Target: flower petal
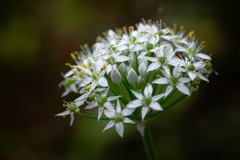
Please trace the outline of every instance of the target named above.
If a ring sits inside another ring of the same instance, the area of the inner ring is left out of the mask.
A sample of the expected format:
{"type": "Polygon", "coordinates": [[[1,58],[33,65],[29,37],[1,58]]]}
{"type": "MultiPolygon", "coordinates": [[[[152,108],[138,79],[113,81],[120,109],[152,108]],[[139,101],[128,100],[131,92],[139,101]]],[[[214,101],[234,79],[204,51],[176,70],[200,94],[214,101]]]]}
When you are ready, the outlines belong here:
{"type": "Polygon", "coordinates": [[[151,84],[147,84],[147,85],[144,90],[144,93],[145,97],[148,97],[152,95],[153,89],[151,84]]]}
{"type": "Polygon", "coordinates": [[[70,123],[70,127],[73,123],[74,119],[74,112],[71,112],[70,115],[71,118],[70,123]]]}
{"type": "Polygon", "coordinates": [[[120,97],[123,97],[121,96],[110,96],[112,97],[108,97],[107,100],[110,101],[117,99],[120,97]]]}
{"type": "Polygon", "coordinates": [[[122,137],[123,137],[124,129],[123,123],[121,122],[117,122],[115,126],[116,128],[117,133],[122,137]]]}
{"type": "Polygon", "coordinates": [[[131,115],[131,114],[134,112],[135,108],[124,108],[121,113],[124,117],[127,116],[131,115]]]}
{"type": "Polygon", "coordinates": [[[130,119],[126,117],[123,119],[123,123],[129,123],[134,124],[135,122],[130,119]]]}
{"type": "Polygon", "coordinates": [[[195,56],[205,59],[211,60],[211,57],[207,55],[202,53],[199,53],[195,55],[195,56]]]}
{"type": "Polygon", "coordinates": [[[159,84],[169,84],[169,82],[167,78],[157,78],[159,79],[155,79],[152,83],[159,84]]]}
{"type": "Polygon", "coordinates": [[[104,107],[99,107],[98,110],[98,122],[99,120],[102,115],[104,107]]]}
{"type": "Polygon", "coordinates": [[[87,105],[85,109],[91,109],[99,105],[98,104],[97,102],[92,102],[88,105],[87,105]]]}
{"type": "Polygon", "coordinates": [[[165,94],[163,93],[164,94],[160,94],[152,97],[152,101],[156,101],[163,97],[165,94]]]}
{"type": "Polygon", "coordinates": [[[142,117],[142,121],[144,121],[144,119],[149,110],[149,108],[144,106],[143,108],[142,106],[141,113],[142,117]]]}
{"type": "Polygon", "coordinates": [[[150,107],[154,110],[158,111],[162,110],[161,111],[163,110],[158,102],[152,102],[149,104],[149,108],[150,107]]]}
{"type": "Polygon", "coordinates": [[[182,83],[178,83],[180,84],[176,85],[177,89],[181,92],[185,94],[190,95],[190,92],[187,86],[186,86],[182,83]]]}
{"type": "Polygon", "coordinates": [[[103,77],[99,79],[98,84],[103,87],[108,87],[108,83],[105,77],[103,77]]]}
{"type": "Polygon", "coordinates": [[[117,100],[116,113],[121,113],[121,108],[118,98],[117,100]]]}
{"type": "Polygon", "coordinates": [[[165,97],[173,90],[173,86],[169,85],[166,89],[165,93],[165,97]]]}
{"type": "Polygon", "coordinates": [[[127,108],[136,108],[143,105],[142,102],[142,100],[136,99],[138,100],[131,101],[131,102],[127,104],[127,108]]]}
{"type": "Polygon", "coordinates": [[[147,71],[147,72],[157,69],[161,66],[159,63],[151,63],[148,68],[147,71]]]}
{"type": "Polygon", "coordinates": [[[133,90],[130,91],[139,99],[143,99],[143,95],[142,94],[137,92],[133,90]]]}
{"type": "Polygon", "coordinates": [[[104,110],[104,114],[109,118],[113,118],[115,116],[115,112],[108,110],[104,110]]]}
{"type": "Polygon", "coordinates": [[[130,60],[130,58],[126,56],[119,56],[116,58],[116,62],[123,62],[129,60],[130,60]]]}
{"type": "Polygon", "coordinates": [[[196,76],[196,74],[192,72],[188,72],[188,76],[192,79],[190,80],[194,80],[196,76]]]}
{"type": "Polygon", "coordinates": [[[103,131],[101,132],[103,132],[108,129],[114,126],[115,125],[115,121],[113,120],[111,120],[105,127],[103,131]]]}
{"type": "Polygon", "coordinates": [[[65,116],[71,113],[68,111],[64,111],[64,112],[54,115],[57,116],[65,116]]]}

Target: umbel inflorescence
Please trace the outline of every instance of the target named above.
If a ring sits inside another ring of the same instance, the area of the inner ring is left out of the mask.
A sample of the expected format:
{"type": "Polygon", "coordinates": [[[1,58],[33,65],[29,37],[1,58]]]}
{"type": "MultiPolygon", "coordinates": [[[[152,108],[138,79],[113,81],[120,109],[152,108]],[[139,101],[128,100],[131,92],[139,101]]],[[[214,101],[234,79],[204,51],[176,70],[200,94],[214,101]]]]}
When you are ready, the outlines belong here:
{"type": "Polygon", "coordinates": [[[133,26],[120,28],[116,29],[116,32],[109,30],[104,34],[104,37],[98,37],[96,43],[90,48],[86,44],[80,47],[82,51],[71,53],[71,57],[75,62],[75,64],[66,63],[71,69],[64,75],[64,79],[61,83],[65,88],[65,92],[61,95],[65,97],[68,93],[73,92],[80,94],[78,98],[71,102],[65,102],[66,111],[58,114],[55,116],[65,116],[70,114],[71,118],[70,126],[72,125],[75,113],[90,118],[94,118],[98,120],[110,120],[103,131],[115,126],[118,134],[122,137],[124,130],[123,123],[134,125],[144,122],[180,101],[186,96],[190,96],[192,92],[197,91],[201,81],[209,82],[208,78],[213,70],[210,56],[200,52],[204,46],[204,42],[198,44],[193,31],[184,36],[184,28],[182,27],[178,30],[176,25],[172,28],[168,28],[162,21],[153,23],[150,21],[147,22],[143,20],[143,22],[137,23],[135,29],[133,26]],[[98,115],[91,117],[80,112],[81,106],[87,109],[98,108],[98,115]],[[106,117],[102,118],[104,112],[106,117]]]}

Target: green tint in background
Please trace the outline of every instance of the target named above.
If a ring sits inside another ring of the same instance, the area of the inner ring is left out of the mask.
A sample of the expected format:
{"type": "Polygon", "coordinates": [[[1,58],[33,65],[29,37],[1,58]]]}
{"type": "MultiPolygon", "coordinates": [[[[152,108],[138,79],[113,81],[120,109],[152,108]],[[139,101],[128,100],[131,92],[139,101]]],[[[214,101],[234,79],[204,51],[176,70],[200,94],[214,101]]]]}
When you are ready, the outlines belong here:
{"type": "MultiPolygon", "coordinates": [[[[230,2],[226,3],[219,1],[176,1],[157,1],[151,0],[145,1],[129,0],[115,1],[98,1],[90,0],[86,1],[68,0],[32,1],[28,0],[12,1],[2,0],[0,7],[0,56],[1,78],[1,112],[0,120],[1,124],[0,139],[0,159],[21,160],[88,160],[146,159],[140,135],[133,126],[125,126],[124,138],[122,140],[113,128],[101,133],[108,121],[97,121],[76,116],[73,126],[69,128],[70,118],[54,117],[54,115],[63,111],[62,100],[71,101],[78,96],[71,94],[65,98],[60,97],[64,89],[58,88],[58,84],[62,81],[61,72],[65,73],[70,69],[63,64],[67,62],[74,63],[69,54],[74,51],[79,49],[79,45],[87,43],[91,46],[95,41],[96,37],[109,29],[114,29],[125,25],[129,26],[141,21],[141,18],[150,19],[154,21],[162,19],[170,28],[174,22],[179,26],[184,26],[187,33],[193,30],[199,41],[206,41],[206,46],[202,51],[207,54],[212,53],[213,66],[220,75],[210,75],[210,84],[202,83],[198,92],[170,109],[162,113],[150,121],[150,126],[159,159],[195,160],[210,159],[239,159],[240,143],[240,124],[239,82],[239,76],[238,29],[236,24],[238,20],[237,5],[230,2]]],[[[81,107],[84,113],[96,116],[96,110],[86,111],[81,107]]]]}

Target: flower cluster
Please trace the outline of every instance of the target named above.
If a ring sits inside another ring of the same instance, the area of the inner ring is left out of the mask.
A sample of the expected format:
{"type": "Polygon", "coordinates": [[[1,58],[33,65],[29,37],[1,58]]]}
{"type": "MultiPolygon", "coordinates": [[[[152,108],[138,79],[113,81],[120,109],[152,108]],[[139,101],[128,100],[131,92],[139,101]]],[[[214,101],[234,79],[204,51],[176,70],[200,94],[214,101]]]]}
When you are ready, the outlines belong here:
{"type": "Polygon", "coordinates": [[[135,28],[133,26],[120,28],[116,29],[116,33],[112,30],[108,30],[103,37],[98,37],[96,42],[90,49],[87,44],[80,46],[82,51],[71,53],[71,57],[75,62],[75,64],[65,64],[71,68],[64,76],[64,81],[60,83],[65,87],[65,91],[61,96],[66,96],[69,92],[74,92],[80,95],[77,99],[65,105],[67,110],[55,116],[60,116],[71,115],[71,126],[73,121],[75,113],[92,118],[81,113],[79,107],[83,106],[87,109],[98,108],[98,115],[95,119],[102,120],[110,120],[103,131],[115,125],[117,133],[122,137],[124,132],[123,123],[130,124],[137,124],[147,120],[176,103],[186,96],[190,96],[192,92],[197,91],[201,81],[209,82],[208,78],[212,71],[211,56],[200,52],[204,46],[204,42],[198,44],[193,31],[184,36],[184,28],[182,27],[178,30],[176,25],[172,28],[167,27],[162,21],[153,23],[144,21],[137,24],[135,28]],[[171,96],[173,100],[164,107],[164,104],[171,96]],[[107,118],[101,118],[104,113],[107,118]]]}

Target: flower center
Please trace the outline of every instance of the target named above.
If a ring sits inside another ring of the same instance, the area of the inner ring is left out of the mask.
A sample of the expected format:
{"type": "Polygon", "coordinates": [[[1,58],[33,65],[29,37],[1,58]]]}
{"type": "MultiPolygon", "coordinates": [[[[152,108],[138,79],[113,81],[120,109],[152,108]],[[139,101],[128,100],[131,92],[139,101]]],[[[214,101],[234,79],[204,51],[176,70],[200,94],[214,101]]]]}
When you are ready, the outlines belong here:
{"type": "Polygon", "coordinates": [[[95,80],[97,80],[99,76],[99,73],[95,72],[92,74],[92,78],[95,80]]]}
{"type": "Polygon", "coordinates": [[[87,101],[91,101],[94,100],[95,96],[91,93],[87,98],[86,102],[87,101]]]}
{"type": "Polygon", "coordinates": [[[67,88],[68,87],[75,82],[74,81],[72,78],[67,78],[66,80],[65,78],[64,84],[67,88]]]}
{"type": "Polygon", "coordinates": [[[178,82],[178,78],[173,76],[171,78],[173,84],[176,84],[178,82]]]}
{"type": "Polygon", "coordinates": [[[115,64],[115,60],[113,56],[112,56],[107,59],[106,60],[108,63],[112,65],[115,64]]]}
{"type": "Polygon", "coordinates": [[[166,62],[166,57],[160,57],[159,60],[160,63],[163,64],[166,62]]]}
{"type": "Polygon", "coordinates": [[[154,46],[152,46],[154,45],[148,42],[146,45],[146,49],[149,50],[153,49],[154,46]]]}
{"type": "Polygon", "coordinates": [[[107,103],[107,98],[104,96],[100,97],[99,97],[97,101],[99,105],[103,106],[106,101],[107,103]]]}
{"type": "Polygon", "coordinates": [[[200,77],[196,77],[194,80],[190,81],[190,84],[195,87],[196,87],[197,84],[201,81],[200,77]]]}
{"type": "Polygon", "coordinates": [[[68,110],[71,112],[75,112],[75,111],[77,108],[75,104],[76,103],[70,103],[67,109],[68,110]]]}
{"type": "Polygon", "coordinates": [[[194,54],[195,50],[194,47],[190,47],[188,50],[190,54],[194,54]]]}
{"type": "Polygon", "coordinates": [[[160,36],[164,35],[164,32],[160,31],[158,31],[158,35],[160,36]]]}
{"type": "Polygon", "coordinates": [[[151,97],[145,97],[144,100],[145,104],[148,105],[150,104],[152,100],[151,97]]]}
{"type": "Polygon", "coordinates": [[[205,61],[206,65],[204,67],[205,69],[210,70],[212,67],[212,63],[209,61],[205,61]]]}
{"type": "Polygon", "coordinates": [[[123,121],[123,117],[122,114],[118,113],[114,116],[114,120],[117,122],[119,122],[123,121]]]}
{"type": "Polygon", "coordinates": [[[131,42],[135,42],[136,41],[136,37],[134,36],[130,37],[129,38],[130,43],[131,42]]]}
{"type": "Polygon", "coordinates": [[[192,64],[191,63],[188,67],[189,72],[190,71],[194,71],[195,70],[195,66],[192,64]]]}

